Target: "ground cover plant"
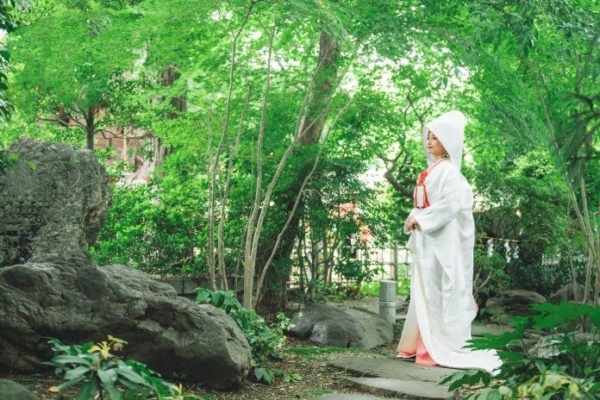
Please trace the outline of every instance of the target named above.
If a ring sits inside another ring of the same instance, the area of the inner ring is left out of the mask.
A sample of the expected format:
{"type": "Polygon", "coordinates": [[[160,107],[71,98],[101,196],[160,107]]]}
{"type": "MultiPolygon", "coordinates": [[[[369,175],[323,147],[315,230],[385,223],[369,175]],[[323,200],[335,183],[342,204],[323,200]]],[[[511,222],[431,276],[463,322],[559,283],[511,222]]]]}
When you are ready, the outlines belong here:
{"type": "Polygon", "coordinates": [[[77,400],[98,399],[121,400],[123,391],[118,388],[133,390],[145,394],[145,398],[156,398],[166,400],[180,400],[193,399],[198,397],[183,393],[182,387],[165,381],[156,373],[143,364],[131,359],[123,360],[113,353],[120,350],[127,342],[109,335],[108,340],[97,343],[87,342],[81,345],[67,345],[54,338],[49,339],[54,355],[51,361],[43,363],[54,368],[54,373],[62,377],[62,382],[47,389],[52,393],[60,393],[71,387],[77,387],[77,400]]]}

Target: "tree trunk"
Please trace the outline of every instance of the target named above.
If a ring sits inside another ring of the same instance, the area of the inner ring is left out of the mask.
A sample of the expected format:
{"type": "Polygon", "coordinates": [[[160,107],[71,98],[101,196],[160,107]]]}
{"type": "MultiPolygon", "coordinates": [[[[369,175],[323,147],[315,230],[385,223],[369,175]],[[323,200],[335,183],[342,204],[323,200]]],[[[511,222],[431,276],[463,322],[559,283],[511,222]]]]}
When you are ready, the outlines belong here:
{"type": "MultiPolygon", "coordinates": [[[[336,40],[326,32],[320,32],[318,65],[315,74],[313,87],[308,106],[301,117],[299,139],[300,143],[308,146],[318,144],[322,136],[330,107],[330,103],[337,86],[337,66],[336,62],[339,56],[340,48],[336,40]]],[[[291,255],[294,245],[294,240],[298,232],[299,218],[295,215],[287,231],[268,271],[265,280],[268,284],[264,289],[260,306],[269,309],[282,309],[286,304],[286,293],[287,285],[291,272],[291,255]]],[[[278,204],[285,204],[286,211],[290,211],[295,201],[298,188],[312,167],[314,160],[307,160],[306,164],[299,169],[294,180],[288,186],[289,190],[283,190],[277,201],[278,204]]],[[[262,270],[270,254],[261,254],[257,260],[257,265],[262,270]]],[[[283,228],[286,222],[285,216],[274,224],[283,228]]],[[[265,237],[264,243],[267,247],[274,242],[265,237]]],[[[297,208],[302,210],[302,205],[297,208]]]]}
{"type": "Polygon", "coordinates": [[[87,110],[85,117],[86,145],[87,149],[94,150],[95,138],[95,111],[94,107],[89,106],[87,110]]]}
{"type": "MultiPolygon", "coordinates": [[[[177,64],[172,63],[167,66],[164,69],[161,76],[161,86],[173,86],[174,83],[181,75],[177,69],[177,64]]],[[[187,111],[187,101],[185,95],[180,97],[172,97],[169,101],[175,111],[169,112],[165,115],[165,119],[175,119],[179,112],[187,111]]],[[[156,137],[155,150],[155,165],[159,166],[163,164],[166,157],[172,152],[172,148],[164,145],[162,139],[156,137]]]]}
{"type": "Polygon", "coordinates": [[[302,122],[303,131],[300,136],[301,143],[305,145],[311,145],[316,143],[320,140],[328,113],[331,99],[336,87],[337,73],[337,67],[335,63],[339,56],[340,49],[337,41],[326,32],[321,32],[320,34],[318,63],[311,101],[302,122]]]}

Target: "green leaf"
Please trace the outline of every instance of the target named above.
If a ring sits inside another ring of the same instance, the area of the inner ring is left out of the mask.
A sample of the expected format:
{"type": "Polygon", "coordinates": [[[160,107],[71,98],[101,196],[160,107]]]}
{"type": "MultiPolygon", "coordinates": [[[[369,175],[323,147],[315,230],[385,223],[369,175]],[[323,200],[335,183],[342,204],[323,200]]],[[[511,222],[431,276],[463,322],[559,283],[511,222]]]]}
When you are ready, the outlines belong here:
{"type": "Polygon", "coordinates": [[[211,304],[216,307],[220,308],[222,305],[225,298],[225,294],[221,291],[215,291],[213,292],[212,293],[211,300],[211,304]]]}
{"type": "Polygon", "coordinates": [[[60,364],[66,364],[85,365],[89,367],[93,364],[91,355],[82,355],[78,356],[66,355],[58,355],[52,359],[55,363],[60,364]]]}
{"type": "Polygon", "coordinates": [[[108,370],[98,370],[98,376],[100,379],[104,388],[109,395],[112,400],[119,400],[120,398],[119,393],[115,385],[117,378],[117,373],[113,368],[108,370]]]}
{"type": "Polygon", "coordinates": [[[592,310],[591,306],[584,304],[575,304],[568,302],[563,302],[558,305],[549,303],[535,304],[531,306],[532,309],[538,311],[539,315],[533,316],[535,329],[556,329],[556,327],[563,327],[568,325],[572,321],[576,321],[586,315],[589,315],[592,310]]]}
{"type": "Polygon", "coordinates": [[[125,378],[133,383],[140,385],[147,385],[147,381],[139,374],[127,366],[126,366],[116,369],[117,374],[125,378]]]}
{"type": "Polygon", "coordinates": [[[502,400],[503,396],[498,392],[498,389],[493,388],[489,388],[480,391],[468,397],[468,399],[479,400],[502,400]]]}
{"type": "Polygon", "coordinates": [[[57,386],[58,389],[62,391],[63,390],[73,386],[84,380],[84,377],[81,377],[81,378],[65,382],[57,386]]]}
{"type": "Polygon", "coordinates": [[[202,304],[208,303],[211,296],[211,292],[207,289],[203,288],[198,288],[197,291],[196,302],[202,304]]]}
{"type": "Polygon", "coordinates": [[[254,368],[254,372],[255,376],[258,381],[263,381],[268,384],[270,384],[274,381],[275,377],[272,371],[269,369],[265,367],[261,366],[258,366],[254,368]]]}
{"type": "Polygon", "coordinates": [[[488,372],[479,370],[467,370],[454,373],[444,377],[439,383],[444,384],[449,383],[449,390],[452,391],[457,389],[464,385],[472,386],[481,383],[488,385],[491,380],[491,376],[488,372]]]}
{"type": "Polygon", "coordinates": [[[589,318],[592,323],[596,329],[600,330],[600,307],[596,307],[589,313],[589,318]]]}
{"type": "Polygon", "coordinates": [[[87,367],[81,366],[80,366],[73,369],[69,370],[65,373],[64,378],[66,380],[78,379],[87,373],[91,371],[91,369],[87,367]]]}
{"type": "Polygon", "coordinates": [[[77,400],[88,400],[93,398],[97,388],[96,382],[93,380],[85,383],[80,389],[77,396],[77,400]]]}

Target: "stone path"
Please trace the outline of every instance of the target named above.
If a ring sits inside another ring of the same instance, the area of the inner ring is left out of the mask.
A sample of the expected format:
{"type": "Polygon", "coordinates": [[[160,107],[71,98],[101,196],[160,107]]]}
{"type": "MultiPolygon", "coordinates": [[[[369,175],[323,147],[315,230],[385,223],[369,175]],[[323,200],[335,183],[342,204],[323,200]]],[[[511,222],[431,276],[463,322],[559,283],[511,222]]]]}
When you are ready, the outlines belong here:
{"type": "MultiPolygon", "coordinates": [[[[459,370],[439,367],[429,367],[415,364],[411,361],[405,361],[394,357],[384,358],[354,358],[339,359],[328,364],[333,367],[347,372],[356,376],[343,378],[348,386],[357,388],[361,391],[381,396],[405,399],[454,399],[456,394],[449,392],[448,385],[439,385],[438,382],[445,376],[459,370]]],[[[353,397],[346,397],[352,400],[353,397]]]]}
{"type": "MultiPolygon", "coordinates": [[[[355,388],[363,394],[335,393],[318,397],[319,400],[374,400],[387,398],[402,399],[417,399],[421,400],[440,399],[449,400],[458,398],[456,393],[449,391],[448,385],[439,385],[440,379],[459,370],[441,367],[430,367],[418,365],[411,361],[400,359],[391,356],[386,358],[370,358],[352,357],[331,361],[329,365],[353,375],[342,378],[349,387],[355,388]]],[[[497,327],[476,326],[473,329],[473,336],[480,336],[485,333],[490,333],[496,335],[503,333],[505,329],[497,327]]]]}

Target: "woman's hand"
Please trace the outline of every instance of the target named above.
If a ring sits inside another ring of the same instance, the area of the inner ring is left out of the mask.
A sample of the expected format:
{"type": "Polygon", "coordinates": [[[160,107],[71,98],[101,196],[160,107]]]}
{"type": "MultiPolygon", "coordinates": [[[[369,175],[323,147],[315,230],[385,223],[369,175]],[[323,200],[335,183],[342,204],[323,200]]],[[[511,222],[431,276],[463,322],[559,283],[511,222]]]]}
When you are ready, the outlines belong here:
{"type": "Polygon", "coordinates": [[[405,230],[407,231],[411,231],[419,228],[419,225],[417,221],[414,217],[415,216],[410,216],[406,219],[405,224],[405,230]]]}

